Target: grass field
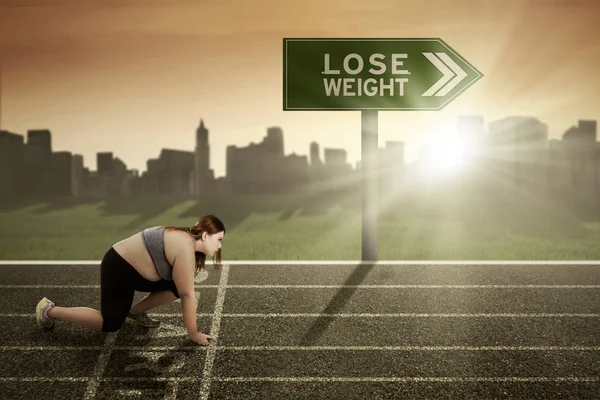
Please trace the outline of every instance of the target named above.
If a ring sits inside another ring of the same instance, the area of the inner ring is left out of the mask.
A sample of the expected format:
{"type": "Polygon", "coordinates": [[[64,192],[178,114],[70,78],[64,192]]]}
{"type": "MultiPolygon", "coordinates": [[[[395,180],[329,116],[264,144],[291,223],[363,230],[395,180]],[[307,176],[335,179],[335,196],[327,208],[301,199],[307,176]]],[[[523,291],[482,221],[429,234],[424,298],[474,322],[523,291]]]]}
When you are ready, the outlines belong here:
{"type": "MultiPolygon", "coordinates": [[[[361,199],[358,193],[343,194],[213,197],[207,200],[171,197],[153,197],[97,199],[58,199],[0,202],[0,260],[98,260],[113,243],[146,227],[165,224],[191,226],[200,215],[212,213],[222,218],[227,228],[223,251],[224,260],[361,260],[361,199]]],[[[543,199],[527,197],[486,200],[455,194],[431,193],[427,195],[400,195],[393,199],[380,198],[379,242],[378,255],[379,260],[600,260],[600,223],[597,218],[582,219],[566,209],[543,199]]]]}

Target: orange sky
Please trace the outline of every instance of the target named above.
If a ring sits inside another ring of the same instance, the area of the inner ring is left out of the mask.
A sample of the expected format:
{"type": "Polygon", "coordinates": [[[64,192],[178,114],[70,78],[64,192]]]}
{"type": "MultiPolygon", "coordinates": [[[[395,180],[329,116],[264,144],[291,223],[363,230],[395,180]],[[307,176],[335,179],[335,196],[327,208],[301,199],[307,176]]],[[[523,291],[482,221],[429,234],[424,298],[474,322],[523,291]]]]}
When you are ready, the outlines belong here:
{"type": "Polygon", "coordinates": [[[352,164],[360,158],[360,111],[282,112],[282,37],[440,37],[485,75],[441,111],[388,111],[379,113],[379,139],[382,146],[386,140],[404,140],[409,162],[417,155],[419,143],[460,114],[483,114],[487,122],[510,115],[534,115],[550,125],[550,137],[558,137],[579,119],[600,119],[597,96],[600,92],[600,23],[600,2],[593,0],[452,0],[370,0],[290,1],[176,0],[167,2],[156,0],[90,1],[82,0],[0,0],[0,53],[3,65],[1,111],[1,128],[25,135],[27,129],[50,128],[53,135],[53,149],[83,154],[86,167],[96,170],[96,151],[112,151],[131,168],[146,170],[146,159],[157,157],[162,147],[193,151],[194,130],[202,117],[210,131],[212,166],[219,177],[225,173],[225,148],[231,144],[242,146],[262,140],[268,126],[279,125],[285,130],[285,153],[308,154],[310,141],[318,141],[322,147],[344,147],[352,164]]]}

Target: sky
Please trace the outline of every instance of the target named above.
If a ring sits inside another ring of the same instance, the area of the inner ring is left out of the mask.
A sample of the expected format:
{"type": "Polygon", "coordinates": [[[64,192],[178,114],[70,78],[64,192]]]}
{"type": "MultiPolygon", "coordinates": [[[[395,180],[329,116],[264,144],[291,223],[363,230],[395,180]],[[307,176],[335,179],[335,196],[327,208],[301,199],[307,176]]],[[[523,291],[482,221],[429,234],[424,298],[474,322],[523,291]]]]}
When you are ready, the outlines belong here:
{"type": "Polygon", "coordinates": [[[194,151],[195,131],[202,117],[210,133],[211,165],[217,177],[225,175],[225,154],[227,145],[245,146],[261,141],[270,125],[283,127],[285,154],[309,155],[310,142],[317,141],[322,148],[345,148],[352,165],[361,157],[360,111],[282,111],[282,39],[288,37],[441,38],[485,75],[440,111],[379,111],[379,146],[388,141],[404,141],[407,162],[417,157],[420,145],[449,129],[459,115],[482,114],[488,122],[511,115],[531,115],[548,124],[550,138],[558,138],[580,119],[599,119],[600,66],[600,1],[590,0],[368,0],[255,0],[246,2],[229,0],[100,0],[0,0],[0,128],[24,135],[30,129],[51,129],[53,151],[70,151],[84,156],[84,166],[96,171],[96,152],[111,151],[131,168],[146,171],[146,160],[158,157],[162,148],[194,151]]]}

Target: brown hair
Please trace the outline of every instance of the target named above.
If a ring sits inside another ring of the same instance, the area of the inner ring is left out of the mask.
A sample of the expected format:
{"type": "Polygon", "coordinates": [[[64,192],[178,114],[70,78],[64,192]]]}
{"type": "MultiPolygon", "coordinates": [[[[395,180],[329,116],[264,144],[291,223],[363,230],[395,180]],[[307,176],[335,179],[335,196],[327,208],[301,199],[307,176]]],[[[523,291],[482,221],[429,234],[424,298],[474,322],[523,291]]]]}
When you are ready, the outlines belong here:
{"type": "MultiPolygon", "coordinates": [[[[206,232],[207,234],[212,235],[221,232],[225,233],[226,231],[224,224],[219,218],[211,214],[199,218],[194,226],[190,228],[177,227],[173,226],[167,226],[164,228],[171,230],[178,230],[188,232],[196,241],[201,239],[202,233],[206,232]]],[[[195,276],[204,268],[206,256],[204,253],[196,251],[195,253],[196,267],[195,276]]],[[[222,259],[221,249],[219,249],[213,258],[213,262],[218,266],[220,266],[222,259]]]]}

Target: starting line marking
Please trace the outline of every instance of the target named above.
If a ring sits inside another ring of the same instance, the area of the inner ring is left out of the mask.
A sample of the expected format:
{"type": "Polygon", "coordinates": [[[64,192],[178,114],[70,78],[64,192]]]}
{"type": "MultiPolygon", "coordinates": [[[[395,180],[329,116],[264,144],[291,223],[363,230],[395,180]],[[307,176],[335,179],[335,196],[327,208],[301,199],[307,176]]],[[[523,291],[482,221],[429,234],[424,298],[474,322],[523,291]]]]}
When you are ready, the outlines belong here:
{"type": "MultiPolygon", "coordinates": [[[[217,341],[219,332],[226,291],[229,272],[229,268],[226,264],[221,273],[214,314],[210,334],[214,336],[217,341]]],[[[217,342],[210,343],[208,348],[203,371],[202,386],[199,396],[199,400],[207,400],[210,394],[210,388],[213,377],[212,376],[212,371],[214,362],[216,355],[217,342]]]]}
{"type": "Polygon", "coordinates": [[[84,399],[95,399],[98,388],[103,375],[110,358],[110,355],[115,344],[118,332],[113,333],[109,333],[98,357],[93,375],[88,381],[88,385],[84,394],[84,399]]]}

